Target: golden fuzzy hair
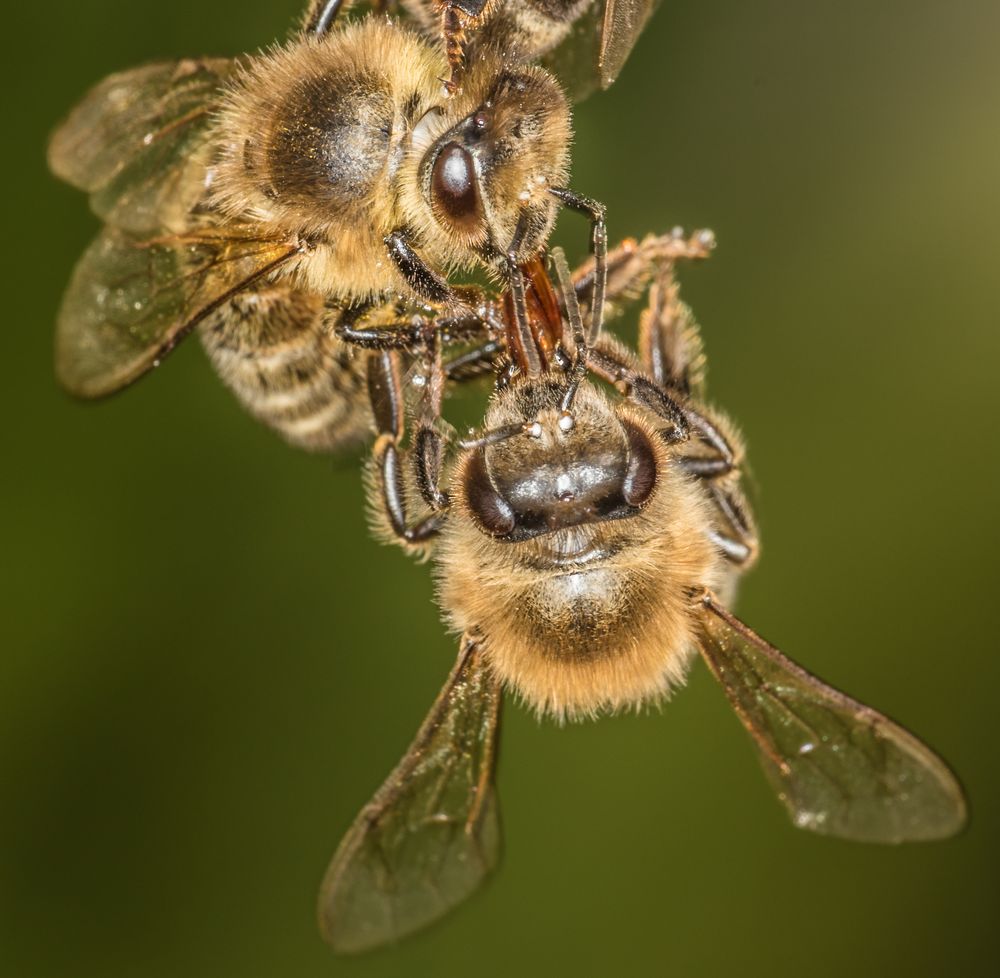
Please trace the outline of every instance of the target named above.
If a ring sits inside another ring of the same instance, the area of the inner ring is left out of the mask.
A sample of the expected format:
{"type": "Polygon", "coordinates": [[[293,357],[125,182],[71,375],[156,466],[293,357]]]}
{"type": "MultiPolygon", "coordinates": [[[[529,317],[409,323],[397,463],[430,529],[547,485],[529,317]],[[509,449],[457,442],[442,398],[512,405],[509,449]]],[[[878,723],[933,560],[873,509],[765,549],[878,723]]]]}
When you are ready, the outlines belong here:
{"type": "Polygon", "coordinates": [[[219,155],[212,182],[212,206],[231,220],[258,225],[261,234],[308,240],[314,247],[295,268],[303,286],[329,297],[368,298],[410,290],[387,256],[383,237],[408,222],[393,186],[401,157],[406,153],[411,120],[442,100],[446,62],[436,50],[404,27],[372,16],[320,38],[304,37],[250,60],[229,87],[214,123],[219,155]],[[308,100],[318,100],[317,108],[343,123],[342,132],[360,142],[355,157],[365,168],[327,186],[325,196],[298,193],[296,185],[274,188],[273,157],[281,150],[294,165],[297,150],[305,168],[315,150],[306,111],[313,104],[308,100]],[[302,136],[301,144],[284,145],[295,137],[294,124],[302,136]],[[384,144],[375,142],[386,129],[384,144]]]}
{"type": "MultiPolygon", "coordinates": [[[[683,680],[695,647],[689,588],[721,586],[728,572],[719,553],[705,534],[712,521],[711,506],[692,479],[675,464],[646,413],[618,404],[615,414],[645,432],[656,454],[657,485],[641,512],[633,517],[559,530],[583,546],[599,544],[610,556],[572,569],[544,565],[545,536],[517,543],[497,541],[480,530],[460,488],[468,454],[460,464],[452,497],[453,511],[439,544],[439,599],[452,627],[482,635],[488,663],[497,677],[539,713],[562,719],[576,719],[657,701],[683,680]]],[[[593,397],[605,397],[594,388],[589,388],[593,397]]]]}

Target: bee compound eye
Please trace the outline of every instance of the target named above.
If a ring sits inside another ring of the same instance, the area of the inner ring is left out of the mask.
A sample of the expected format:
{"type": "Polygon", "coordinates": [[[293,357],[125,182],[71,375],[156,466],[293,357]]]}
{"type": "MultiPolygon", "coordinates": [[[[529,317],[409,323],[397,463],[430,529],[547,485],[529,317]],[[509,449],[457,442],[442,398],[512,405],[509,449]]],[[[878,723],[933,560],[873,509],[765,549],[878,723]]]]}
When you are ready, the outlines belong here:
{"type": "Polygon", "coordinates": [[[498,537],[508,536],[515,529],[516,521],[513,509],[492,484],[487,470],[483,451],[477,451],[465,471],[464,486],[466,501],[474,517],[484,530],[491,535],[498,537]]]}
{"type": "Polygon", "coordinates": [[[653,448],[645,434],[638,427],[624,421],[624,430],[628,441],[629,455],[625,478],[622,487],[622,496],[629,506],[639,506],[646,502],[655,487],[657,475],[657,463],[653,448]]]}
{"type": "Polygon", "coordinates": [[[431,181],[431,193],[434,206],[439,215],[457,230],[471,232],[481,226],[483,215],[477,176],[471,155],[461,146],[453,142],[443,148],[434,163],[431,181]]]}

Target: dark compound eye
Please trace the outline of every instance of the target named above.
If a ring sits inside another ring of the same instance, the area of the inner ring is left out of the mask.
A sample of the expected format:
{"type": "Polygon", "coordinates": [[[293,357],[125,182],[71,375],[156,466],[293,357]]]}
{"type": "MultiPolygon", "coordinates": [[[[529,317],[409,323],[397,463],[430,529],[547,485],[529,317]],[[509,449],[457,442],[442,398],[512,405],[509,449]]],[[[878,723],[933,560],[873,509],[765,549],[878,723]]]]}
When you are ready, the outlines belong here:
{"type": "Polygon", "coordinates": [[[646,502],[656,484],[657,476],[656,458],[648,439],[641,430],[627,422],[623,422],[629,446],[629,458],[626,475],[622,489],[622,496],[630,506],[640,506],[646,502]]]}
{"type": "Polygon", "coordinates": [[[458,230],[473,232],[482,224],[482,207],[472,157],[465,149],[456,143],[449,143],[441,151],[434,164],[431,182],[431,192],[434,205],[440,216],[444,218],[458,230]]]}
{"type": "Polygon", "coordinates": [[[508,536],[515,529],[516,521],[514,513],[510,505],[497,491],[490,479],[486,466],[484,453],[480,451],[471,459],[465,475],[465,491],[467,503],[475,518],[486,532],[496,537],[508,536]]]}

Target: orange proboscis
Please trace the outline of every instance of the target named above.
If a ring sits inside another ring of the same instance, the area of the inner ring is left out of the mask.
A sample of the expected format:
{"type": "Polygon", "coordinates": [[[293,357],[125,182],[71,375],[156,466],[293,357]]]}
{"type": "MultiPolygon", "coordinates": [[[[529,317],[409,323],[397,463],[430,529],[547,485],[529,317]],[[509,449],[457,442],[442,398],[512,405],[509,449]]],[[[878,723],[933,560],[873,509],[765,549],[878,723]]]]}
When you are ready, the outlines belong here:
{"type": "MultiPolygon", "coordinates": [[[[555,348],[562,334],[562,317],[557,296],[543,259],[536,256],[521,266],[525,287],[525,302],[529,326],[544,370],[549,368],[555,348]]],[[[522,370],[526,370],[527,362],[520,335],[517,329],[512,296],[509,290],[503,296],[507,346],[512,357],[522,370]]]]}

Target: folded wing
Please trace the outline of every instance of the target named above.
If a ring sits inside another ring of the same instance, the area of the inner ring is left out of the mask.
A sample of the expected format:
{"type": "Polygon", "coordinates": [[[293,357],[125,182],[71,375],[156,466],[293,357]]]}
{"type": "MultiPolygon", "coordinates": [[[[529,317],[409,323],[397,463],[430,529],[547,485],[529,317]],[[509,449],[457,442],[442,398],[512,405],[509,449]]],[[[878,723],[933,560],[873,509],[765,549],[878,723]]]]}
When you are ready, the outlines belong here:
{"type": "Polygon", "coordinates": [[[500,859],[501,837],[497,799],[493,781],[501,693],[485,666],[480,645],[466,636],[453,671],[404,758],[359,815],[337,849],[323,882],[318,909],[320,928],[325,939],[339,952],[356,952],[394,941],[436,920],[478,888],[500,859]]]}
{"type": "Polygon", "coordinates": [[[945,763],[916,737],[880,713],[852,699],[800,668],[723,608],[708,594],[702,600],[700,649],[756,745],[763,768],[797,827],[857,841],[892,843],[943,838],[957,833],[966,822],[966,805],[960,785],[945,763]]]}
{"type": "Polygon", "coordinates": [[[235,62],[227,59],[186,59],[148,65],[115,74],[95,86],[54,133],[47,152],[50,168],[60,178],[90,194],[93,210],[109,224],[139,234],[166,228],[174,231],[187,230],[192,213],[206,193],[211,152],[209,141],[210,115],[226,80],[234,70],[235,62]]]}
{"type": "Polygon", "coordinates": [[[75,269],[58,316],[56,336],[56,374],[69,393],[88,398],[100,397],[119,390],[159,363],[193,327],[232,296],[280,268],[301,252],[298,244],[230,233],[223,236],[211,231],[142,239],[113,228],[105,228],[84,254],[75,269]]]}

